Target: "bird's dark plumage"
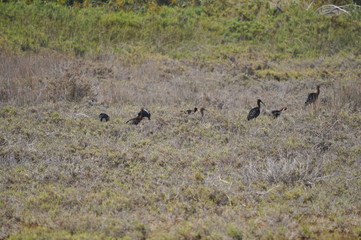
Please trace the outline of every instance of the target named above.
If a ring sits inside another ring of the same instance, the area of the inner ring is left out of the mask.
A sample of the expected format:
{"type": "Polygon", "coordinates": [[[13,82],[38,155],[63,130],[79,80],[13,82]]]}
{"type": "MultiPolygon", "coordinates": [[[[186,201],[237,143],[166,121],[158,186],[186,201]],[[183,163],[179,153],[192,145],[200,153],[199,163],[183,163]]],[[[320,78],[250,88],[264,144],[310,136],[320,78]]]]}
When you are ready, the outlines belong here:
{"type": "Polygon", "coordinates": [[[151,119],[151,115],[149,111],[143,108],[142,108],[140,112],[139,112],[137,117],[135,118],[133,118],[127,121],[126,123],[130,124],[137,125],[141,122],[144,117],[148,118],[149,120],[151,119]]]}
{"type": "Polygon", "coordinates": [[[280,116],[281,115],[281,111],[279,110],[274,110],[271,112],[274,118],[276,118],[280,116]]]}
{"type": "Polygon", "coordinates": [[[191,109],[185,111],[185,113],[189,114],[194,113],[198,111],[198,109],[196,106],[193,110],[191,109]]]}
{"type": "Polygon", "coordinates": [[[99,116],[100,121],[103,121],[103,119],[107,122],[108,120],[109,122],[110,118],[106,113],[101,113],[99,116]]]}
{"type": "Polygon", "coordinates": [[[285,107],[279,110],[274,110],[271,112],[274,118],[276,118],[280,116],[283,110],[284,111],[288,109],[285,107]]]}
{"type": "Polygon", "coordinates": [[[150,121],[151,119],[151,113],[147,110],[143,108],[142,108],[140,112],[138,114],[139,117],[141,115],[143,119],[145,117],[149,119],[150,121]]]}
{"type": "Polygon", "coordinates": [[[318,98],[320,91],[320,85],[318,85],[317,88],[317,92],[315,93],[311,93],[309,94],[307,99],[305,103],[306,106],[310,104],[312,104],[316,102],[318,98]]]}
{"type": "Polygon", "coordinates": [[[141,122],[142,118],[141,119],[138,115],[138,117],[134,118],[131,119],[126,122],[126,123],[134,125],[137,125],[141,122]]]}
{"type": "Polygon", "coordinates": [[[248,122],[250,120],[258,117],[260,113],[260,103],[263,103],[261,104],[266,105],[262,102],[263,101],[259,99],[258,98],[257,103],[258,106],[250,110],[249,114],[248,114],[247,118],[248,122]]]}

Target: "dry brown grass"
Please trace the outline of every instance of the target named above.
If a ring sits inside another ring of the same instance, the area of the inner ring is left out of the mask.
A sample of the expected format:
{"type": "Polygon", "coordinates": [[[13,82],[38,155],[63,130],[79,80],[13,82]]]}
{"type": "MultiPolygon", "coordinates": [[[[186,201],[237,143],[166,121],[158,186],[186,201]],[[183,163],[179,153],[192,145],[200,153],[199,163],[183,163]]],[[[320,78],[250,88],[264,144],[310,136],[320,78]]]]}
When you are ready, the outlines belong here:
{"type": "Polygon", "coordinates": [[[0,124],[0,204],[1,238],[20,239],[53,238],[64,239],[147,239],[326,239],[356,239],[360,233],[360,175],[361,143],[360,86],[358,69],[361,60],[334,59],[281,62],[265,62],[257,58],[236,57],[220,63],[191,62],[162,59],[145,60],[136,65],[113,58],[102,60],[79,60],[51,54],[34,56],[4,55],[0,57],[1,88],[7,95],[1,99],[0,124]],[[142,105],[152,111],[152,121],[145,120],[138,126],[125,125],[125,121],[134,116],[142,105]],[[246,117],[249,109],[256,105],[256,98],[261,98],[267,106],[257,120],[247,122],[246,117]],[[317,84],[322,86],[318,107],[303,107],[307,94],[314,91],[317,84]],[[201,106],[208,109],[204,118],[199,115],[181,115],[180,110],[201,106]],[[266,112],[285,106],[289,108],[277,120],[267,116],[266,112]],[[112,120],[101,124],[97,117],[100,112],[107,112],[112,120]],[[271,69],[277,78],[262,78],[265,69],[271,69]],[[290,69],[297,73],[297,77],[283,75],[290,69]]]}
{"type": "Polygon", "coordinates": [[[269,106],[277,107],[295,103],[295,108],[299,108],[307,93],[314,91],[316,83],[322,85],[321,94],[323,105],[333,108],[352,108],[356,111],[360,104],[360,87],[357,70],[360,66],[360,62],[347,59],[339,59],[332,65],[323,59],[292,63],[283,63],[257,60],[265,56],[226,56],[231,60],[220,63],[213,63],[182,61],[167,59],[153,59],[145,60],[135,65],[131,65],[126,61],[122,61],[113,57],[97,61],[74,59],[51,53],[39,55],[13,55],[4,53],[0,55],[1,87],[1,102],[22,105],[32,105],[52,101],[89,101],[100,104],[114,104],[121,103],[135,105],[181,105],[185,103],[195,105],[206,105],[221,109],[237,109],[247,108],[254,105],[255,95],[267,100],[269,106]],[[283,72],[296,72],[295,76],[285,74],[283,77],[283,72]],[[264,71],[271,68],[272,75],[264,71]]]}
{"type": "Polygon", "coordinates": [[[40,55],[11,55],[5,53],[0,56],[1,85],[2,93],[1,98],[2,102],[8,102],[12,104],[23,105],[32,105],[51,101],[53,102],[61,100],[78,101],[91,96],[89,79],[85,79],[85,73],[80,71],[82,64],[81,60],[70,60],[63,56],[51,53],[40,55]]]}

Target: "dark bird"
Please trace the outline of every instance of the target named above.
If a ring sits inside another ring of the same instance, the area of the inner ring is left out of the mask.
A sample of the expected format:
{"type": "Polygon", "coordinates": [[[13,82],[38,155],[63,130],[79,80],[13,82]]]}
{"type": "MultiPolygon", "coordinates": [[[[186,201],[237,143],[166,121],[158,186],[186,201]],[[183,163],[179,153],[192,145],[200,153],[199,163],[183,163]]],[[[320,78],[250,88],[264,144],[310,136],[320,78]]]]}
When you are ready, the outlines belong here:
{"type": "Polygon", "coordinates": [[[151,119],[151,115],[149,111],[143,108],[141,108],[141,110],[138,114],[138,116],[141,115],[143,119],[145,117],[149,119],[150,121],[151,119]]]}
{"type": "Polygon", "coordinates": [[[259,99],[258,98],[257,103],[258,106],[250,110],[249,114],[248,114],[247,118],[248,122],[250,120],[258,117],[260,113],[260,104],[261,102],[264,106],[266,105],[262,102],[263,101],[259,99]]]}
{"type": "Polygon", "coordinates": [[[135,118],[133,118],[127,121],[126,123],[132,124],[133,125],[137,125],[141,122],[144,117],[148,118],[150,121],[151,116],[150,112],[147,110],[143,108],[142,108],[140,112],[139,112],[137,117],[135,118]]]}
{"type": "Polygon", "coordinates": [[[309,94],[307,99],[305,103],[306,106],[310,104],[312,104],[316,102],[320,93],[320,85],[317,85],[317,92],[315,93],[311,93],[309,94]]]}
{"type": "Polygon", "coordinates": [[[193,110],[191,109],[186,110],[183,112],[189,114],[194,113],[198,111],[198,109],[196,106],[193,110]]]}
{"type": "Polygon", "coordinates": [[[275,110],[271,111],[272,114],[274,118],[276,118],[280,116],[283,110],[284,111],[288,109],[285,107],[279,110],[275,110]]]}
{"type": "Polygon", "coordinates": [[[110,120],[110,117],[105,113],[101,113],[99,116],[100,121],[102,122],[103,120],[103,118],[106,122],[110,120]]]}
{"type": "Polygon", "coordinates": [[[142,118],[139,114],[136,118],[133,118],[127,121],[126,123],[134,125],[137,125],[141,122],[142,118]]]}

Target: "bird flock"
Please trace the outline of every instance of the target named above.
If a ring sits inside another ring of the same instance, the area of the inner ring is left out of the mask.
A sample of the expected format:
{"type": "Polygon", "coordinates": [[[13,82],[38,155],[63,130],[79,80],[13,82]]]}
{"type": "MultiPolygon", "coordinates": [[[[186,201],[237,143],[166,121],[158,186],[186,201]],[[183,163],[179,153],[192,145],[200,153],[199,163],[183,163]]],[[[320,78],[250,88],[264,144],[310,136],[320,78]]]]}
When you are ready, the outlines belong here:
{"type": "MultiPolygon", "coordinates": [[[[136,125],[137,125],[145,118],[151,119],[151,113],[147,110],[143,108],[142,107],[140,111],[137,116],[137,117],[130,119],[126,122],[127,124],[136,125]]],[[[257,107],[252,108],[249,112],[247,119],[248,121],[254,119],[255,119],[260,115],[261,103],[265,106],[264,102],[260,99],[258,99],[257,102],[257,107]]],[[[305,106],[316,103],[318,99],[320,92],[320,85],[317,85],[317,92],[309,93],[305,103],[305,106]]],[[[193,109],[189,109],[180,112],[182,113],[189,114],[187,115],[193,114],[199,111],[200,112],[202,117],[203,117],[206,110],[206,109],[202,107],[198,110],[197,106],[193,109]]],[[[273,110],[272,109],[271,114],[274,118],[278,118],[281,114],[283,111],[287,110],[287,107],[284,107],[278,110],[273,110]]],[[[110,120],[110,117],[105,113],[101,113],[99,116],[100,121],[103,122],[104,119],[106,122],[110,120]]]]}

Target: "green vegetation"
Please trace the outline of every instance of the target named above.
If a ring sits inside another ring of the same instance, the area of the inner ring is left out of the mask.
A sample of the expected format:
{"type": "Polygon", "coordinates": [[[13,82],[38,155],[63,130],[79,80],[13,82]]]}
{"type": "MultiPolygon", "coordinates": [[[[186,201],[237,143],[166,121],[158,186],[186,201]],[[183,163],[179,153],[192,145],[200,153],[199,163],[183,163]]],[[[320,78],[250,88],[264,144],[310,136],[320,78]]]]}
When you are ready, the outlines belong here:
{"type": "MultiPolygon", "coordinates": [[[[294,1],[250,1],[28,1],[1,1],[0,6],[0,151],[0,239],[291,239],[358,239],[361,235],[361,108],[360,9],[355,6],[348,8],[348,14],[323,15],[316,11],[326,0],[310,6],[310,2],[294,1]],[[135,116],[142,106],[152,112],[152,120],[146,119],[136,126],[124,124],[127,120],[135,116]],[[256,120],[246,121],[247,112],[255,105],[258,97],[266,104],[256,120]],[[317,106],[304,107],[307,94],[314,91],[319,83],[322,88],[317,106]],[[204,118],[199,112],[189,115],[180,111],[196,107],[207,108],[204,118]],[[271,110],[288,107],[277,120],[269,116],[271,110]],[[110,115],[110,122],[100,122],[98,116],[102,111],[110,115]]],[[[332,1],[339,4],[346,4],[352,1],[332,1]]]]}
{"type": "Polygon", "coordinates": [[[336,16],[326,16],[315,13],[315,9],[307,10],[307,4],[288,4],[283,7],[283,12],[276,11],[273,5],[259,1],[247,1],[222,8],[214,4],[183,8],[162,6],[153,10],[147,9],[132,11],[127,11],[120,8],[117,12],[107,7],[72,8],[52,2],[38,1],[28,4],[23,1],[18,2],[0,3],[1,29],[0,46],[21,51],[39,52],[43,49],[50,49],[60,52],[73,54],[77,56],[88,56],[97,57],[103,54],[129,55],[134,54],[142,55],[157,54],[167,55],[173,58],[189,58],[218,59],[225,53],[244,51],[251,46],[261,50],[267,49],[267,54],[298,57],[310,56],[314,57],[320,54],[332,55],[341,51],[352,51],[360,53],[361,14],[357,8],[351,9],[351,14],[343,14],[336,16]]]}

